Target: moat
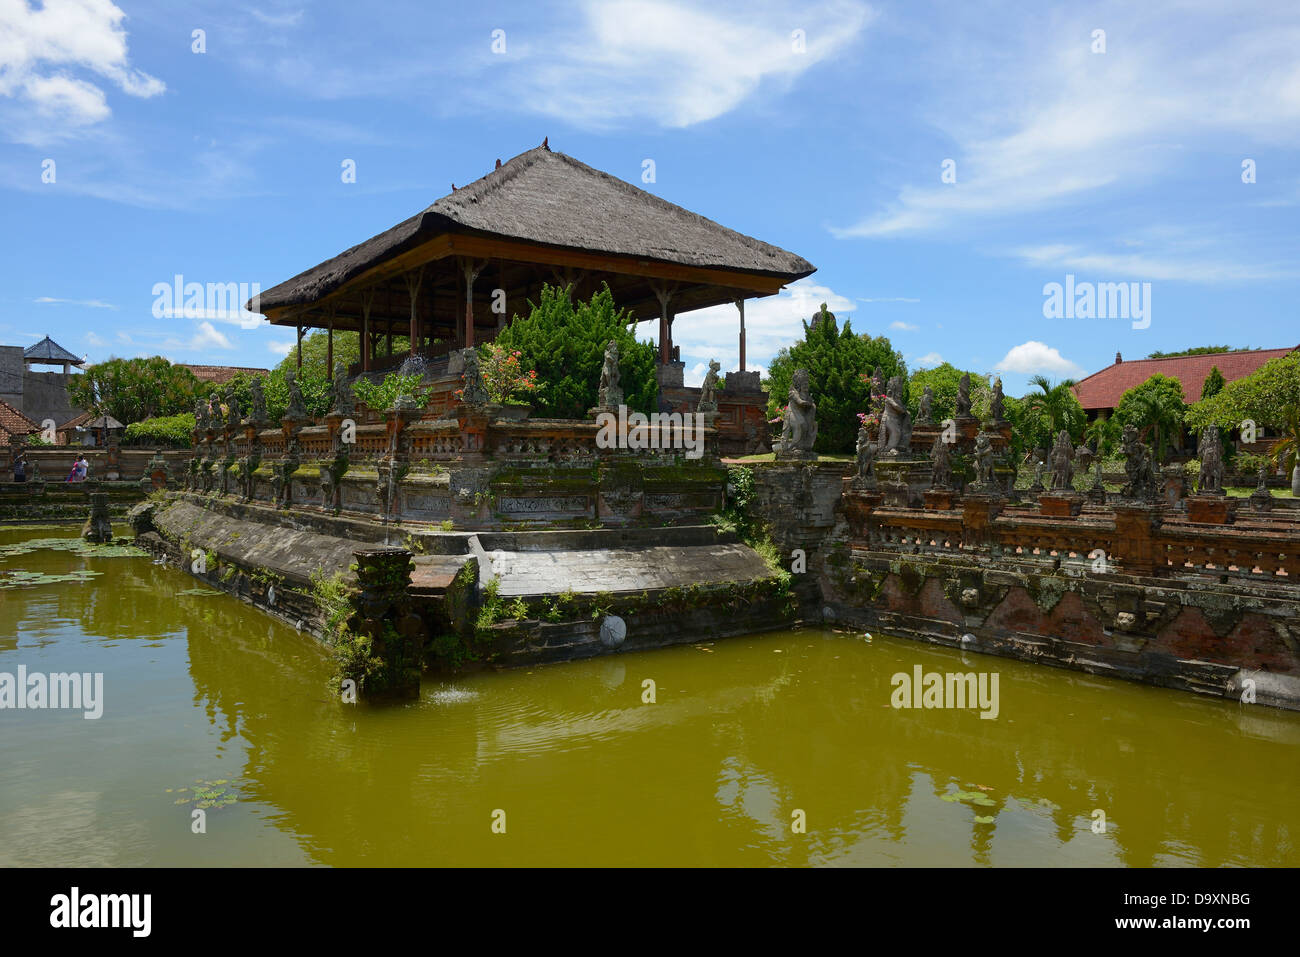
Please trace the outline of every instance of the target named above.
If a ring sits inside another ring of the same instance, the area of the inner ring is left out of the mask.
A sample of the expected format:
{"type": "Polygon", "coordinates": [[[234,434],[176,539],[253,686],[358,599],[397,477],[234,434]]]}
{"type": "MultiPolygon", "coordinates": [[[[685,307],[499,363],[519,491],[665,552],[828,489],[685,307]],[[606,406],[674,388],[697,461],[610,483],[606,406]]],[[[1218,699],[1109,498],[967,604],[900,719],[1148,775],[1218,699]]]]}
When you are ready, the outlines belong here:
{"type": "Polygon", "coordinates": [[[21,541],[76,538],[76,527],[0,529],[0,612],[11,626],[0,637],[0,672],[104,672],[103,716],[86,721],[78,711],[10,711],[0,741],[0,865],[796,865],[1299,866],[1300,714],[886,637],[808,628],[570,662],[443,677],[425,674],[417,699],[403,704],[342,706],[327,692],[331,655],[319,640],[150,557],[48,547],[12,554],[21,541]],[[898,710],[890,706],[893,674],[925,671],[999,674],[998,718],[982,721],[977,710],[898,710]],[[206,803],[207,833],[191,833],[193,807],[206,803]],[[806,815],[807,833],[792,832],[795,811],[806,815]],[[491,829],[497,811],[504,811],[505,834],[491,829]],[[655,703],[644,703],[646,679],[654,681],[655,703]]]}

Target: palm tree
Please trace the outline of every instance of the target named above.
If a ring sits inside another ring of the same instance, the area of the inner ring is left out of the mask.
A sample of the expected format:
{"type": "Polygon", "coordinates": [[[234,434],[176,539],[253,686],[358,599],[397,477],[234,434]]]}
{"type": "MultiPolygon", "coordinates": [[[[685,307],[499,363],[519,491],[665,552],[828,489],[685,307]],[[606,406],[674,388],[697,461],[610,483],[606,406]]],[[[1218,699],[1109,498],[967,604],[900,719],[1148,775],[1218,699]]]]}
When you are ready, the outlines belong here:
{"type": "Polygon", "coordinates": [[[1280,427],[1281,436],[1275,440],[1270,450],[1270,455],[1276,465],[1280,467],[1285,475],[1288,471],[1291,476],[1292,494],[1300,498],[1300,408],[1292,407],[1285,410],[1285,418],[1280,427]]]}
{"type": "Polygon", "coordinates": [[[1086,425],[1084,436],[1086,440],[1092,443],[1098,455],[1104,457],[1110,455],[1118,445],[1121,437],[1121,430],[1117,421],[1112,417],[1099,417],[1086,425]]]}
{"type": "Polygon", "coordinates": [[[1064,428],[1073,435],[1077,430],[1080,407],[1071,389],[1077,382],[1073,379],[1065,379],[1055,384],[1043,375],[1036,375],[1029,382],[1041,391],[1026,395],[1023,400],[1025,408],[1042,423],[1046,424],[1048,433],[1046,447],[1050,447],[1052,439],[1064,428]]]}
{"type": "Polygon", "coordinates": [[[1162,393],[1149,392],[1133,396],[1126,417],[1126,424],[1135,425],[1141,433],[1152,432],[1155,462],[1164,462],[1165,443],[1181,431],[1185,409],[1182,402],[1162,393]]]}

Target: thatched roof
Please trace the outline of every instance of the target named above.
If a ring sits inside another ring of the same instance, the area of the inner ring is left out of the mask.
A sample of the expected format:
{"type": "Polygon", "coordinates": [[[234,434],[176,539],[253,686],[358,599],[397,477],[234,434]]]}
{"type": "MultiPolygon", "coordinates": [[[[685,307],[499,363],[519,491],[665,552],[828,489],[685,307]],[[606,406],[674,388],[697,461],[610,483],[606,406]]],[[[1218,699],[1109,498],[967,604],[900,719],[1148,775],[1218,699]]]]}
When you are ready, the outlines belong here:
{"type": "Polygon", "coordinates": [[[815,267],[800,256],[729,229],[543,145],[513,158],[470,185],[457,189],[415,216],[259,295],[260,311],[315,302],[376,265],[443,233],[456,232],[495,236],[548,246],[681,265],[752,273],[792,281],[815,272],[815,267]]]}
{"type": "Polygon", "coordinates": [[[67,363],[78,366],[82,365],[84,359],[73,354],[56,343],[47,335],[40,341],[31,346],[24,349],[24,359],[29,362],[48,363],[67,363]]]}

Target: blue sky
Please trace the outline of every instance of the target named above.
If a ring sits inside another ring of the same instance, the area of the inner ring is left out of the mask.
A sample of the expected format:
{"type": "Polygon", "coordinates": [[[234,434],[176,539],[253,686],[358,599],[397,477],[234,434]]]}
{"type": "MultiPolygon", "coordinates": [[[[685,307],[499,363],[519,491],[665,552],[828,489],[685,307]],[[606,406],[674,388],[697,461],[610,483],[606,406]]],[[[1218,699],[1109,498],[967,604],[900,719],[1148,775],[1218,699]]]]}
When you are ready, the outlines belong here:
{"type": "MultiPolygon", "coordinates": [[[[750,367],[763,366],[823,300],[857,331],[888,335],[913,368],[941,362],[1003,375],[1009,394],[1021,394],[1030,375],[1081,376],[1124,357],[1203,344],[1278,347],[1300,342],[1300,4],[1287,2],[933,3],[618,0],[557,3],[156,2],[152,0],[0,0],[0,342],[25,345],[46,334],[89,360],[160,353],[176,361],[269,367],[289,349],[293,334],[249,315],[154,318],[154,284],[173,280],[275,284],[417,212],[442,195],[549,137],[550,146],[731,227],[801,254],[819,268],[813,276],[747,308],[750,367]],[[1045,283],[1150,283],[1150,325],[1139,329],[1127,318],[1045,318],[1045,283]],[[642,184],[643,160],[654,159],[656,182],[642,184]],[[356,161],[356,183],[342,182],[343,161],[356,161]],[[1245,161],[1253,161],[1255,182],[1242,182],[1245,161]]],[[[692,381],[714,356],[729,370],[738,363],[734,307],[681,315],[675,330],[692,381]]]]}

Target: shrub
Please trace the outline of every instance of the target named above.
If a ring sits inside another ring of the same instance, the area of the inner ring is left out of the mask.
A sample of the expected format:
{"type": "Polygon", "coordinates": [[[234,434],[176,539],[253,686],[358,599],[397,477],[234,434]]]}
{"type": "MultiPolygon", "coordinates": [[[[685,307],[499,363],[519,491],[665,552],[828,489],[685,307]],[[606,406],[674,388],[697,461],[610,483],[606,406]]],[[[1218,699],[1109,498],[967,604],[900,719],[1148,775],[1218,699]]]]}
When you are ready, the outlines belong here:
{"type": "Polygon", "coordinates": [[[518,317],[495,339],[500,349],[517,354],[520,367],[535,370],[541,383],[536,391],[536,405],[541,416],[582,419],[597,402],[600,377],[606,348],[611,339],[619,344],[621,384],[629,410],[651,413],[657,409],[658,388],[655,373],[655,348],[649,341],[638,342],[626,309],[617,309],[607,284],[587,302],[573,303],[571,286],[561,288],[545,285],[536,304],[531,301],[528,317],[518,317]]]}
{"type": "Polygon", "coordinates": [[[179,448],[189,448],[192,444],[192,433],[195,427],[195,418],[193,413],[182,413],[177,415],[147,419],[127,425],[123,437],[126,444],[151,445],[162,445],[179,448]]]}
{"type": "Polygon", "coordinates": [[[523,352],[517,349],[510,350],[495,342],[485,344],[480,350],[482,357],[480,367],[490,402],[503,405],[526,405],[536,394],[540,387],[535,368],[524,371],[523,352]]]}
{"type": "Polygon", "coordinates": [[[422,407],[428,403],[432,389],[419,389],[422,377],[421,373],[405,375],[393,372],[386,375],[382,381],[377,384],[365,379],[358,380],[354,385],[354,392],[359,400],[372,410],[381,411],[391,408],[399,396],[409,396],[415,399],[417,405],[422,407]]]}

